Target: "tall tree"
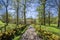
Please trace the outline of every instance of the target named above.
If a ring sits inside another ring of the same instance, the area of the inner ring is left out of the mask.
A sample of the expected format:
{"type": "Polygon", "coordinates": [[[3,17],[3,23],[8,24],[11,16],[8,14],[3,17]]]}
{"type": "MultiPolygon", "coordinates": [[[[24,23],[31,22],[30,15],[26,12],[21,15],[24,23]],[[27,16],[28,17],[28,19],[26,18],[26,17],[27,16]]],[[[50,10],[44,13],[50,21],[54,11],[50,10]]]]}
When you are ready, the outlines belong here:
{"type": "Polygon", "coordinates": [[[17,18],[16,22],[16,26],[20,25],[19,24],[19,14],[20,4],[20,0],[13,0],[13,7],[16,12],[16,20],[17,18]]]}
{"type": "MultiPolygon", "coordinates": [[[[5,13],[1,15],[1,19],[5,24],[6,20],[5,22],[6,18],[6,14],[5,13]]],[[[12,19],[12,15],[8,13],[8,22],[12,22],[10,20],[12,19]]]]}
{"type": "Polygon", "coordinates": [[[60,0],[55,0],[55,3],[58,8],[58,27],[60,27],[60,0]]]}
{"type": "Polygon", "coordinates": [[[48,19],[49,23],[48,21],[50,27],[50,11],[48,11],[48,17],[49,21],[48,19]]]}
{"type": "Polygon", "coordinates": [[[19,22],[19,0],[17,0],[17,11],[16,9],[17,15],[17,21],[16,25],[18,26],[19,22]]]}
{"type": "Polygon", "coordinates": [[[41,0],[41,2],[43,6],[43,12],[44,24],[45,26],[45,5],[47,0],[41,0]]]}
{"type": "Polygon", "coordinates": [[[42,20],[43,16],[43,5],[42,5],[38,7],[37,10],[39,14],[38,13],[39,24],[43,24],[43,20],[42,22],[43,18],[42,20]]]}
{"type": "Polygon", "coordinates": [[[5,30],[6,32],[6,27],[8,24],[8,10],[9,2],[8,4],[9,0],[2,0],[0,1],[6,9],[6,21],[5,30]],[[5,3],[5,1],[6,1],[6,2],[5,3]]]}
{"type": "Polygon", "coordinates": [[[58,27],[60,27],[60,0],[59,0],[58,11],[58,27]]]}
{"type": "Polygon", "coordinates": [[[49,5],[48,14],[48,23],[50,27],[50,14],[51,16],[50,10],[51,6],[50,8],[50,1],[49,3],[48,7],[49,5]]]}
{"type": "Polygon", "coordinates": [[[26,0],[24,0],[24,24],[26,24],[26,0]]]}

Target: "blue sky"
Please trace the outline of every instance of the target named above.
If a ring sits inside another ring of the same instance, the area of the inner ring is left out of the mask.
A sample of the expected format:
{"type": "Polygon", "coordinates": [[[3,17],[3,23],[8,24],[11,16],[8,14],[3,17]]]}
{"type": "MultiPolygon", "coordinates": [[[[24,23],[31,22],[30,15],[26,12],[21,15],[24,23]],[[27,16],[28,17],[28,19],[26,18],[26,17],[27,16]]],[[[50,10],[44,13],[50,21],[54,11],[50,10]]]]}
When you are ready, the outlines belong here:
{"type": "MultiPolygon", "coordinates": [[[[35,0],[33,4],[29,4],[32,6],[28,7],[27,8],[27,12],[26,17],[29,18],[32,16],[32,18],[36,18],[36,17],[38,13],[36,10],[37,7],[39,6],[38,1],[39,0],[35,0]]],[[[54,14],[55,17],[57,14],[57,10],[54,8],[49,9],[52,11],[50,12],[54,14]]],[[[5,12],[5,8],[3,7],[4,8],[0,9],[0,15],[5,12]]],[[[8,8],[8,10],[8,11],[12,13],[16,11],[13,10],[9,10],[11,7],[10,5],[8,8]]],[[[51,3],[52,5],[54,4],[52,3],[51,3]]],[[[47,7],[47,9],[48,9],[48,8],[47,7]]]]}
{"type": "MultiPolygon", "coordinates": [[[[37,1],[38,0],[34,1],[35,2],[31,4],[30,3],[31,7],[27,7],[26,17],[29,18],[32,16],[32,18],[36,18],[37,14],[36,9],[38,5],[37,1]]],[[[5,8],[4,6],[1,10],[0,8],[0,14],[4,13],[5,12],[5,8]]],[[[8,8],[8,10],[8,11],[12,13],[16,11],[13,10],[9,10],[11,7],[10,5],[8,8]]]]}
{"type": "Polygon", "coordinates": [[[27,15],[27,17],[31,17],[32,15],[33,18],[37,18],[36,17],[38,13],[36,10],[38,6],[39,6],[37,2],[32,4],[31,3],[31,7],[28,7],[29,12],[28,10],[27,15]]]}

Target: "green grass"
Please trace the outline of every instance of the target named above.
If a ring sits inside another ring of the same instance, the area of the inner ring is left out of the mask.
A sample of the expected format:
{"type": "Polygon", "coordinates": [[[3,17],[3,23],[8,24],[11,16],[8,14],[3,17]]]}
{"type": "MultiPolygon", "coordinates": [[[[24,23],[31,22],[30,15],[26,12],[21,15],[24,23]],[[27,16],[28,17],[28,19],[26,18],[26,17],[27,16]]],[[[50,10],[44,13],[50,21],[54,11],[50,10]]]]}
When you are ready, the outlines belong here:
{"type": "MultiPolygon", "coordinates": [[[[11,24],[9,23],[6,27],[6,31],[10,32],[11,31],[17,27],[16,24],[11,24]]],[[[13,40],[20,40],[20,39],[22,35],[27,29],[27,26],[22,32],[22,34],[17,36],[15,35],[13,40]]],[[[0,21],[0,33],[1,31],[4,32],[5,23],[4,23],[0,21]]],[[[19,28],[24,26],[26,25],[23,25],[19,24],[19,28]]],[[[20,29],[20,31],[21,31],[21,30],[20,29]]]]}
{"type": "MultiPolygon", "coordinates": [[[[51,27],[53,26],[51,25],[52,26],[43,26],[42,24],[41,29],[45,29],[47,31],[60,36],[60,29],[58,27],[57,29],[56,26],[57,25],[52,25],[54,26],[55,26],[55,27],[51,27]]],[[[40,28],[40,26],[38,25],[35,26],[40,28]]]]}
{"type": "Polygon", "coordinates": [[[4,26],[4,24],[1,20],[0,23],[0,27],[4,26]]]}
{"type": "Polygon", "coordinates": [[[13,40],[20,40],[20,36],[16,36],[13,40]]]}
{"type": "Polygon", "coordinates": [[[55,34],[60,35],[60,29],[52,27],[44,26],[41,27],[43,28],[47,31],[51,32],[55,34]]]}
{"type": "Polygon", "coordinates": [[[12,40],[20,40],[23,34],[24,32],[25,34],[25,30],[26,31],[28,27],[27,27],[22,31],[22,35],[18,36],[17,36],[12,40]]]}
{"type": "MultiPolygon", "coordinates": [[[[10,23],[6,26],[7,30],[11,30],[15,28],[16,26],[16,24],[10,24],[10,23]]],[[[4,24],[1,20],[0,22],[0,27],[1,29],[4,28],[5,26],[5,22],[4,24]],[[2,27],[2,28],[1,28],[1,27],[2,27]]],[[[19,27],[24,26],[20,24],[19,27]]]]}

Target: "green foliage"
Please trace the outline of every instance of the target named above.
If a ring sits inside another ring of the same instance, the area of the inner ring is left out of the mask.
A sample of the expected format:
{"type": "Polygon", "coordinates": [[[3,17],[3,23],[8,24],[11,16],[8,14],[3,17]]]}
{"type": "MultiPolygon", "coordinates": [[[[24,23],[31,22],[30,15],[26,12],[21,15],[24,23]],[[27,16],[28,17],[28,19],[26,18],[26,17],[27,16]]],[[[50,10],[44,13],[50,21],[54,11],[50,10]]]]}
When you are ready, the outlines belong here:
{"type": "Polygon", "coordinates": [[[35,26],[37,32],[39,36],[43,38],[45,40],[49,40],[47,39],[52,40],[60,40],[60,35],[59,37],[60,33],[60,29],[52,27],[44,26],[42,25],[40,30],[40,26],[38,25],[35,26]]]}
{"type": "MultiPolygon", "coordinates": [[[[6,27],[7,29],[6,29],[6,32],[3,31],[2,32],[0,32],[0,38],[1,40],[7,40],[8,39],[8,40],[12,40],[13,39],[13,40],[19,40],[20,39],[20,37],[16,37],[23,34],[26,31],[26,25],[20,25],[16,28],[16,24],[8,24],[8,26],[6,27]],[[3,39],[2,39],[3,36],[3,39]],[[5,37],[5,38],[4,38],[5,37]]],[[[4,27],[3,27],[4,28],[4,27]]],[[[3,30],[4,30],[4,29],[3,30]]]]}
{"type": "MultiPolygon", "coordinates": [[[[5,13],[1,15],[2,19],[1,18],[2,22],[4,22],[5,24],[6,20],[6,14],[5,13]]],[[[8,14],[8,21],[11,22],[12,18],[12,16],[9,12],[8,14]]]]}
{"type": "Polygon", "coordinates": [[[18,36],[13,39],[14,40],[20,40],[20,36],[18,36]]]}
{"type": "Polygon", "coordinates": [[[0,27],[4,26],[4,24],[1,20],[0,23],[0,27]]]}
{"type": "Polygon", "coordinates": [[[58,35],[60,35],[60,29],[52,27],[49,27],[43,26],[41,27],[47,30],[45,31],[48,31],[58,35]]]}
{"type": "MultiPolygon", "coordinates": [[[[56,28],[56,25],[57,24],[52,24],[55,25],[54,27],[52,26],[45,26],[41,25],[41,28],[45,30],[53,33],[53,34],[60,35],[60,29],[56,28]]],[[[37,29],[39,26],[40,25],[36,25],[37,29]]]]}
{"type": "Polygon", "coordinates": [[[3,24],[2,20],[1,22],[0,20],[0,25],[3,24]]]}
{"type": "Polygon", "coordinates": [[[41,6],[37,7],[37,10],[39,14],[42,14],[43,12],[43,8],[44,8],[42,4],[41,6]]]}

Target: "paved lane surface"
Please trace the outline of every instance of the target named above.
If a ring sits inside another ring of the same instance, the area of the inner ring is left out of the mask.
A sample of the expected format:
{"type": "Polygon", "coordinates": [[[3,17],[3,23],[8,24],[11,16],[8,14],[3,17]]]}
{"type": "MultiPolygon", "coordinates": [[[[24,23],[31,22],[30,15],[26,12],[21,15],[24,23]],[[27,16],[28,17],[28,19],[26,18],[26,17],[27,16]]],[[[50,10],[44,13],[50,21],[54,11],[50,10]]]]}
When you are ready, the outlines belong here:
{"type": "Polygon", "coordinates": [[[22,36],[21,40],[43,40],[37,36],[37,33],[36,33],[34,28],[30,25],[26,31],[22,36]]]}

